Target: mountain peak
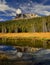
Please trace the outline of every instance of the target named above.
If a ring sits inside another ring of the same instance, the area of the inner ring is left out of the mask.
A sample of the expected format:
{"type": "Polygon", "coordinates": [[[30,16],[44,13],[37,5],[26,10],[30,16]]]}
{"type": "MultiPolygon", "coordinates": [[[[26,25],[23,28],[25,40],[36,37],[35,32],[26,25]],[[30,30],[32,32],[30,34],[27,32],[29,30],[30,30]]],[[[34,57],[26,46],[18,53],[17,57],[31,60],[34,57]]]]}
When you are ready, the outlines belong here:
{"type": "Polygon", "coordinates": [[[32,13],[34,14],[28,13],[30,14],[17,14],[15,18],[15,19],[12,20],[24,19],[28,19],[37,17],[41,17],[39,15],[32,13]]]}

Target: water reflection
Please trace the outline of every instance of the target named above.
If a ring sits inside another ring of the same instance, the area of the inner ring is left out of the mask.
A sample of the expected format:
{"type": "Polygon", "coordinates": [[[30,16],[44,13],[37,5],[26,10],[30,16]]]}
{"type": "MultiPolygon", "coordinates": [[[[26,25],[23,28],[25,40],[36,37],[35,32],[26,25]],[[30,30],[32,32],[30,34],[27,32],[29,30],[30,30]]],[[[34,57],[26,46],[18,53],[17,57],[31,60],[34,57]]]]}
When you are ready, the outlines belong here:
{"type": "Polygon", "coordinates": [[[34,53],[35,61],[36,61],[34,65],[50,65],[50,49],[40,49],[40,50],[34,53]]]}
{"type": "MultiPolygon", "coordinates": [[[[13,61],[13,63],[17,63],[15,65],[17,64],[18,61],[30,62],[31,60],[31,65],[50,65],[50,49],[41,49],[35,52],[29,52],[31,53],[25,52],[18,52],[17,48],[13,46],[0,45],[0,60],[4,58],[5,60],[5,56],[7,60],[8,58],[10,63],[10,61],[13,61]],[[2,57],[1,58],[1,56],[2,56],[2,57]]],[[[7,62],[6,60],[5,62],[7,62]]],[[[30,64],[30,63],[29,62],[29,64],[30,64]]],[[[9,65],[10,65],[10,64],[9,63],[9,65]]],[[[26,65],[26,64],[25,63],[25,65],[26,65]]],[[[27,65],[28,65],[28,64],[27,63],[27,65]]]]}
{"type": "MultiPolygon", "coordinates": [[[[27,61],[32,61],[33,55],[31,53],[23,52],[18,51],[16,47],[14,46],[9,46],[1,45],[0,48],[0,56],[2,53],[2,56],[4,56],[8,59],[10,60],[14,60],[27,61]]],[[[5,57],[3,57],[3,58],[4,58],[5,57]]]]}

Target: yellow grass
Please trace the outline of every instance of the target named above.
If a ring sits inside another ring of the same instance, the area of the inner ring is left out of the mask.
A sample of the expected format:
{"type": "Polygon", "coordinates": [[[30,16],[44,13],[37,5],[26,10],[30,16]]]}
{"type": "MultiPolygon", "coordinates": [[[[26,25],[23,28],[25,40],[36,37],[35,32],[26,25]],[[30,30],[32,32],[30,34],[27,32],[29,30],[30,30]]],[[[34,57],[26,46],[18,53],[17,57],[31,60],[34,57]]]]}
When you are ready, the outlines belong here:
{"type": "Polygon", "coordinates": [[[8,38],[9,37],[13,38],[18,37],[22,38],[24,37],[28,38],[29,37],[33,38],[32,37],[43,39],[43,38],[50,39],[50,32],[48,33],[49,32],[45,33],[0,33],[0,38],[4,37],[8,38]]]}

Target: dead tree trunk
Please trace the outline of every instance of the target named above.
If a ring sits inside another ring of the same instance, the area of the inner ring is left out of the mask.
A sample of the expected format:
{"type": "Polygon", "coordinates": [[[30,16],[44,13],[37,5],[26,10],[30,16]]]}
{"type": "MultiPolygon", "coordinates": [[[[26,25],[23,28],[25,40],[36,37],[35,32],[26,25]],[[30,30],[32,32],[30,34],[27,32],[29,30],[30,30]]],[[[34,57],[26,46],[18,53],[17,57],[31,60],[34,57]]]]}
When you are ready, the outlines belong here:
{"type": "Polygon", "coordinates": [[[42,24],[43,32],[47,32],[47,27],[45,19],[44,21],[43,19],[42,24]]]}

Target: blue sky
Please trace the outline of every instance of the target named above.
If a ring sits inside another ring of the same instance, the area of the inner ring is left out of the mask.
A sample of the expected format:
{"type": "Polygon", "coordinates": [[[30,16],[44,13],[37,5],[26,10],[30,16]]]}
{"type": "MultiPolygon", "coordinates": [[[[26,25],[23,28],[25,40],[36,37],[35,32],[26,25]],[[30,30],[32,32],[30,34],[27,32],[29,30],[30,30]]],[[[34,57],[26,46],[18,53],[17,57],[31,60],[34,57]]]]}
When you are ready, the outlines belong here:
{"type": "Polygon", "coordinates": [[[50,15],[50,0],[0,0],[0,21],[10,20],[14,18],[16,15],[16,13],[17,9],[21,9],[22,11],[22,13],[35,13],[42,16],[46,16],[50,15]]]}

